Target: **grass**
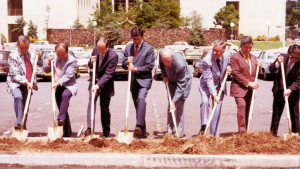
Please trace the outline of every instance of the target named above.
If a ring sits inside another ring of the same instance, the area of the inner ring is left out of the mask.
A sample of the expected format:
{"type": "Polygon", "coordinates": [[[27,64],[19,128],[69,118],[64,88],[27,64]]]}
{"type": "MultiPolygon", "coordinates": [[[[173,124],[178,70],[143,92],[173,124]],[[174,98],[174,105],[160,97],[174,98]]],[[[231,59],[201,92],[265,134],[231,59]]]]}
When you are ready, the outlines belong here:
{"type": "MultiPolygon", "coordinates": [[[[254,44],[252,48],[254,49],[267,50],[267,42],[265,41],[254,41],[254,44]]],[[[279,49],[277,48],[282,47],[282,42],[278,41],[270,41],[269,44],[269,49],[279,49]]],[[[233,41],[233,45],[234,44],[238,46],[240,45],[240,41],[233,41]]],[[[285,44],[286,47],[290,44],[286,43],[285,44]]],[[[230,40],[227,42],[231,42],[230,40]]]]}

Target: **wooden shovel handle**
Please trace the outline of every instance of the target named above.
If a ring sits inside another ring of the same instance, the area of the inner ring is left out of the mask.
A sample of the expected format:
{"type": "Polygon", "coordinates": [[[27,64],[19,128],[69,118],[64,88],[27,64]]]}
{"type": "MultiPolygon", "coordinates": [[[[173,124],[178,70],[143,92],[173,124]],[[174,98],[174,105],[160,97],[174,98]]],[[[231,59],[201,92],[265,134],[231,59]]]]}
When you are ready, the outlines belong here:
{"type": "MultiPolygon", "coordinates": [[[[56,89],[52,88],[52,103],[53,117],[54,129],[58,128],[57,127],[56,122],[56,110],[55,95],[55,90],[56,89]]],[[[54,76],[54,66],[53,68],[54,64],[54,62],[52,59],[51,64],[51,81],[53,86],[54,84],[54,79],[55,81],[54,76]]]]}
{"type": "MultiPolygon", "coordinates": [[[[176,136],[179,137],[178,130],[177,129],[177,125],[175,115],[175,113],[172,109],[171,113],[174,127],[175,128],[176,136]]],[[[170,110],[171,108],[171,100],[172,102],[169,89],[168,83],[166,83],[167,90],[170,106],[170,110]]]]}
{"type": "MultiPolygon", "coordinates": [[[[130,92],[131,84],[131,80],[132,72],[133,71],[129,70],[128,75],[128,81],[127,94],[126,103],[126,107],[125,122],[125,131],[127,134],[128,130],[128,123],[129,107],[130,92]]],[[[128,64],[131,65],[132,65],[132,63],[128,64]]]]}
{"type": "MultiPolygon", "coordinates": [[[[93,139],[94,131],[94,104],[95,96],[95,92],[92,93],[91,108],[91,133],[93,139]]],[[[92,89],[93,89],[95,85],[95,81],[96,67],[96,62],[93,62],[93,69],[92,84],[92,89]]]]}

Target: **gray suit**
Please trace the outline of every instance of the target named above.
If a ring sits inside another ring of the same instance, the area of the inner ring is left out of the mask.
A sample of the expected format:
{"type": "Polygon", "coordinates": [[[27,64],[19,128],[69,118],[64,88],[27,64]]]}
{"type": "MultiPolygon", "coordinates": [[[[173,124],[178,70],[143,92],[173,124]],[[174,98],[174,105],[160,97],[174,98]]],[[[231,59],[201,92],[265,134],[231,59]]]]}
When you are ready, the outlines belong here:
{"type": "MultiPolygon", "coordinates": [[[[162,77],[168,77],[169,83],[169,88],[171,97],[176,106],[176,109],[175,114],[179,137],[183,137],[184,135],[183,128],[184,130],[184,105],[185,101],[189,94],[191,89],[192,80],[192,76],[185,59],[180,55],[173,51],[174,56],[172,62],[169,73],[168,74],[166,66],[162,63],[161,56],[159,59],[159,65],[160,63],[162,77]]],[[[168,105],[167,127],[167,130],[169,134],[173,133],[173,127],[174,127],[172,119],[171,113],[169,113],[169,109],[170,107],[168,105]]]]}
{"type": "MultiPolygon", "coordinates": [[[[201,96],[202,103],[200,104],[201,116],[201,123],[202,125],[206,125],[207,123],[209,111],[209,106],[210,108],[209,101],[210,97],[219,92],[219,90],[223,81],[226,70],[230,60],[228,53],[225,52],[220,58],[221,62],[221,71],[219,70],[216,59],[214,58],[213,54],[207,56],[203,61],[202,67],[203,69],[203,73],[201,77],[200,78],[199,86],[198,86],[201,96]]],[[[214,136],[220,137],[219,136],[219,123],[221,111],[222,102],[223,100],[224,94],[227,95],[226,84],[225,82],[225,87],[224,85],[223,91],[220,97],[220,101],[216,108],[215,112],[210,125],[210,133],[214,136]]]]}

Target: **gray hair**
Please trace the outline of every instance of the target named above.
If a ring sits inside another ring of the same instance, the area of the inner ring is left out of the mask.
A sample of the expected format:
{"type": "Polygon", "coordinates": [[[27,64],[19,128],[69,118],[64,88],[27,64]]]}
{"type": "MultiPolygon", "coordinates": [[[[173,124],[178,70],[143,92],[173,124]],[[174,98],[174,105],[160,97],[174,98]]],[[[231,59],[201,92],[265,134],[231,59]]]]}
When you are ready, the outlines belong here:
{"type": "Polygon", "coordinates": [[[221,40],[215,40],[211,45],[213,46],[211,47],[217,46],[221,46],[223,50],[223,52],[226,48],[226,43],[221,40]]]}
{"type": "Polygon", "coordinates": [[[252,43],[253,45],[253,41],[250,36],[243,36],[241,39],[241,46],[242,46],[247,43],[252,43]]]}
{"type": "Polygon", "coordinates": [[[30,40],[27,36],[21,35],[19,36],[18,36],[17,40],[17,44],[18,46],[21,42],[26,43],[30,43],[30,40]]]}

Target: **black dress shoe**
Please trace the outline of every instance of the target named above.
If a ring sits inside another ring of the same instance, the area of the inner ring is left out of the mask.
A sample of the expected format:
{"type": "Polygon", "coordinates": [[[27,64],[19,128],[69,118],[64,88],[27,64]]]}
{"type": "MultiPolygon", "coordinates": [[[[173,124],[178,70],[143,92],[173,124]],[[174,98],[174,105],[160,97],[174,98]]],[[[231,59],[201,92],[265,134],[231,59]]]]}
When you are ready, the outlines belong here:
{"type": "Polygon", "coordinates": [[[21,129],[21,125],[17,125],[13,127],[15,128],[13,129],[19,130],[17,129],[21,129]]]}
{"type": "Polygon", "coordinates": [[[135,130],[134,131],[134,135],[139,136],[141,136],[143,134],[141,128],[142,127],[136,126],[135,130]]]}
{"type": "Polygon", "coordinates": [[[65,122],[62,120],[58,120],[58,126],[64,126],[65,122]]]}
{"type": "Polygon", "coordinates": [[[204,135],[205,130],[203,130],[201,129],[198,134],[200,135],[204,135]]]}
{"type": "Polygon", "coordinates": [[[86,136],[91,134],[91,129],[89,128],[83,132],[83,135],[86,136]]]}

